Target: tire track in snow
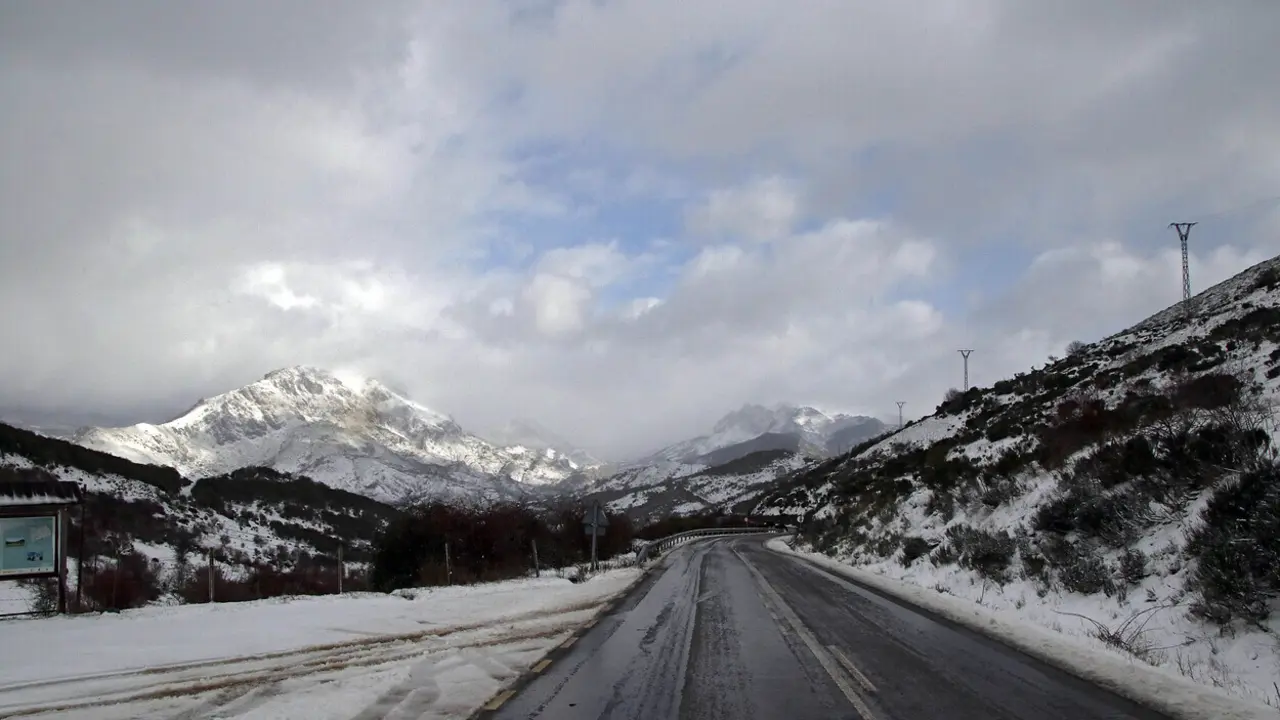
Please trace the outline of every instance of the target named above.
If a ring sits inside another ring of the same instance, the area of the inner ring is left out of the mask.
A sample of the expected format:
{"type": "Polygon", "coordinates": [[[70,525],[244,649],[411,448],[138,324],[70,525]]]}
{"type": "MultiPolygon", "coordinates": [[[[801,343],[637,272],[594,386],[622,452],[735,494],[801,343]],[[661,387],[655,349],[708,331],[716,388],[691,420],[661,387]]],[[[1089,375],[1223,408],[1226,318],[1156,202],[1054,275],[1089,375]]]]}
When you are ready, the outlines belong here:
{"type": "Polygon", "coordinates": [[[193,716],[182,714],[178,718],[200,717],[246,697],[259,688],[298,678],[329,674],[355,668],[385,665],[455,648],[477,648],[558,636],[581,624],[581,619],[564,619],[548,626],[545,618],[581,611],[577,606],[524,614],[495,623],[475,624],[309,647],[287,652],[270,653],[122,673],[92,675],[0,688],[0,696],[35,689],[77,688],[75,692],[39,701],[0,705],[0,719],[217,693],[207,710],[192,709],[193,716]],[[489,635],[495,626],[504,627],[504,631],[489,635]]]}

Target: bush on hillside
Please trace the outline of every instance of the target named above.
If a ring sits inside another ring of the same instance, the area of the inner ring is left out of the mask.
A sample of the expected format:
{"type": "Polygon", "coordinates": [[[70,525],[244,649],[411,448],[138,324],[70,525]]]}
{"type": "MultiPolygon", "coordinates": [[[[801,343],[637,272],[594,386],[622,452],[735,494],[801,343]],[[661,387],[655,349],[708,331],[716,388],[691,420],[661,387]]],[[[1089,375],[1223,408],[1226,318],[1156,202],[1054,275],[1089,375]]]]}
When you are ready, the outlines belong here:
{"type": "Polygon", "coordinates": [[[1197,562],[1191,580],[1192,589],[1198,596],[1192,612],[1225,625],[1238,618],[1258,624],[1269,618],[1271,601],[1280,595],[1280,467],[1274,463],[1243,474],[1214,492],[1200,517],[1202,524],[1189,540],[1188,551],[1197,562]]]}
{"type": "Polygon", "coordinates": [[[1065,547],[1069,553],[1068,561],[1059,568],[1058,576],[1064,588],[1070,591],[1088,595],[1102,592],[1109,596],[1116,590],[1110,572],[1102,558],[1091,548],[1083,544],[1070,544],[1065,547]]]}
{"type": "Polygon", "coordinates": [[[1280,288],[1280,270],[1273,266],[1265,269],[1258,275],[1254,282],[1253,289],[1258,290],[1271,291],[1280,288]]]}
{"type": "Polygon", "coordinates": [[[1008,570],[1016,549],[1015,539],[1006,532],[994,533],[961,524],[947,528],[947,538],[957,556],[957,562],[961,567],[975,571],[985,578],[1001,583],[1008,581],[1008,570]]]}
{"type": "Polygon", "coordinates": [[[83,586],[80,592],[82,606],[78,610],[118,611],[143,606],[160,598],[163,593],[155,562],[134,550],[121,554],[117,560],[100,565],[86,566],[82,575],[83,586]]]}
{"type": "Polygon", "coordinates": [[[929,554],[935,545],[921,537],[913,536],[903,538],[902,547],[903,562],[904,566],[909,566],[916,560],[929,554]]]}
{"type": "Polygon", "coordinates": [[[1129,548],[1121,555],[1120,560],[1119,572],[1121,580],[1127,585],[1138,585],[1147,575],[1147,556],[1138,548],[1129,548]]]}

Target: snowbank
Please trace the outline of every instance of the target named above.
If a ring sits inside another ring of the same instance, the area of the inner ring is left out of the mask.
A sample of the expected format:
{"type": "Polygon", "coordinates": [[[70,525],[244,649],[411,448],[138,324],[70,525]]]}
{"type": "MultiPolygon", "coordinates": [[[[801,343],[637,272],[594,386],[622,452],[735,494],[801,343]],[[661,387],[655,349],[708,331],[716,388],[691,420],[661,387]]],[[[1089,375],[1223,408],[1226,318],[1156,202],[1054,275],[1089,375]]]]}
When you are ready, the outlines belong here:
{"type": "Polygon", "coordinates": [[[232,604],[149,607],[116,614],[73,616],[0,622],[0,647],[23,651],[0,653],[0,714],[33,707],[58,708],[57,717],[126,718],[165,717],[199,708],[199,716],[234,710],[243,718],[351,718],[372,707],[402,704],[417,717],[463,717],[494,694],[504,681],[515,677],[643,576],[640,569],[617,569],[600,574],[579,585],[557,577],[424,590],[402,596],[373,594],[278,599],[232,604]]]}
{"type": "Polygon", "coordinates": [[[1277,720],[1277,710],[1260,702],[1233,696],[1221,689],[1201,684],[1169,670],[1151,666],[1116,651],[1096,640],[1063,634],[1028,622],[1023,612],[993,610],[971,601],[853,567],[823,555],[794,550],[780,537],[766,543],[769,549],[798,556],[853,580],[997,639],[1024,652],[1140,703],[1182,720],[1277,720]]]}

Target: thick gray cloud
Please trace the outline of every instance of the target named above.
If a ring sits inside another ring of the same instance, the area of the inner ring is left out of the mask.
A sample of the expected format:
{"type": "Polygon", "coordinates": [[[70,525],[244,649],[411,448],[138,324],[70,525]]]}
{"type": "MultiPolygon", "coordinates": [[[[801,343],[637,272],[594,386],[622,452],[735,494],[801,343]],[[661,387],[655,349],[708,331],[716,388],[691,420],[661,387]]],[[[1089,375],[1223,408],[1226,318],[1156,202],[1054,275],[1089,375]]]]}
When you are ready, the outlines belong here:
{"type": "Polygon", "coordinates": [[[896,399],[923,413],[960,380],[957,347],[974,347],[974,381],[989,383],[1060,351],[1065,342],[1109,334],[1178,298],[1176,243],[1169,220],[1202,219],[1194,237],[1197,288],[1278,252],[1276,205],[1244,206],[1280,194],[1280,99],[1272,91],[1280,6],[1267,0],[1028,3],[1011,0],[949,0],[922,10],[899,2],[643,1],[473,2],[74,3],[49,1],[0,7],[0,360],[0,406],[76,418],[158,419],[285,364],[355,367],[385,377],[476,429],[526,415],[604,454],[630,454],[694,433],[740,402],[788,400],[890,416],[896,399]]]}

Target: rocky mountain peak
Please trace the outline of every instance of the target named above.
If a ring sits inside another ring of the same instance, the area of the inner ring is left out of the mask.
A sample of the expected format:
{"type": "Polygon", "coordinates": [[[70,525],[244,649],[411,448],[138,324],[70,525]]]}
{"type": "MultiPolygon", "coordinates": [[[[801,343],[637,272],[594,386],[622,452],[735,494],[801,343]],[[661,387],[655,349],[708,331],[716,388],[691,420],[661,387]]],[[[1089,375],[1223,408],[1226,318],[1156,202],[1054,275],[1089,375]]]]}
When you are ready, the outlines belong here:
{"type": "Polygon", "coordinates": [[[124,428],[90,428],[76,435],[75,442],[140,462],[174,466],[188,476],[204,477],[254,465],[310,476],[327,484],[387,500],[431,484],[433,496],[466,489],[468,495],[519,492],[519,486],[555,483],[577,472],[579,468],[561,453],[549,450],[535,453],[507,451],[465,431],[449,417],[416,402],[370,378],[308,366],[292,366],[271,371],[256,382],[204,400],[183,416],[162,425],[142,424],[124,428]]]}

